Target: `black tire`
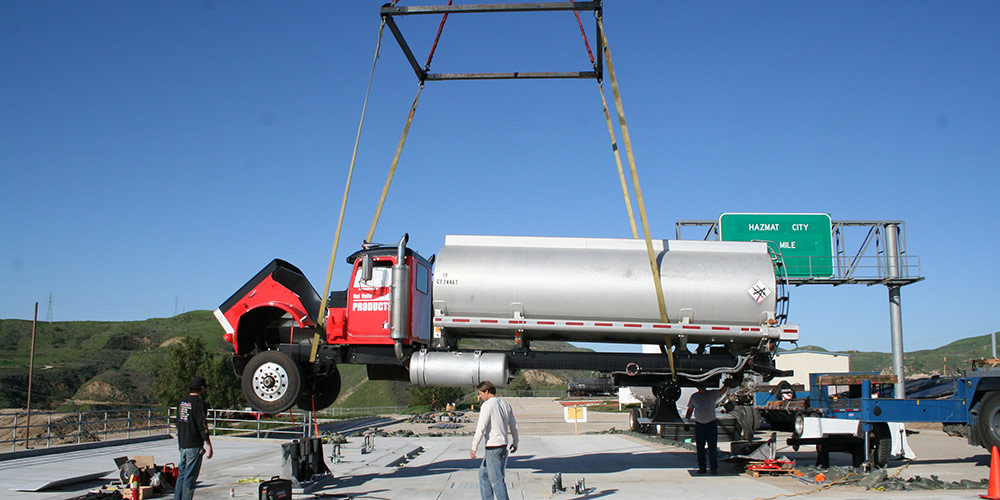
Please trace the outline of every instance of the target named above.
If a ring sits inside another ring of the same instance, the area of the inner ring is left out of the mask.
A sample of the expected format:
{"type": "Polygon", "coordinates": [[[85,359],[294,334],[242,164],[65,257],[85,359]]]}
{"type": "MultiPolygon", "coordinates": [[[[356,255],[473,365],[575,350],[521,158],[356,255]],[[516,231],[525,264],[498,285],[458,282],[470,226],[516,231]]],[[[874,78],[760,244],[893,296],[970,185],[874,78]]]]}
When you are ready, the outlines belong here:
{"type": "MultiPolygon", "coordinates": [[[[891,456],[892,441],[887,424],[874,424],[875,428],[869,435],[869,449],[867,454],[867,458],[873,467],[885,468],[887,465],[891,456]]],[[[864,460],[863,441],[852,454],[854,466],[860,466],[864,460]]]]}
{"type": "Polygon", "coordinates": [[[887,466],[891,455],[892,443],[891,437],[887,436],[881,436],[880,433],[875,433],[872,456],[873,463],[876,467],[883,468],[887,466]]]}
{"type": "Polygon", "coordinates": [[[980,404],[977,421],[977,432],[981,446],[987,450],[992,450],[993,445],[1000,447],[1000,392],[989,392],[985,396],[980,404]]]}
{"type": "Polygon", "coordinates": [[[253,356],[247,364],[243,372],[241,385],[243,393],[251,407],[260,412],[275,414],[280,413],[292,407],[301,396],[301,370],[298,364],[288,355],[279,351],[269,350],[253,356]]]}
{"type": "Polygon", "coordinates": [[[323,378],[313,377],[309,393],[303,392],[297,399],[296,403],[299,408],[308,411],[318,411],[326,408],[330,406],[335,402],[341,391],[341,378],[338,370],[334,368],[332,373],[323,378]]]}
{"type": "Polygon", "coordinates": [[[752,417],[748,415],[747,407],[741,406],[735,408],[731,414],[734,418],[735,427],[734,428],[734,440],[751,441],[754,434],[752,427],[752,417]]]}
{"type": "Polygon", "coordinates": [[[633,432],[639,432],[641,425],[638,420],[640,413],[640,408],[632,408],[629,413],[629,429],[633,432]]]}

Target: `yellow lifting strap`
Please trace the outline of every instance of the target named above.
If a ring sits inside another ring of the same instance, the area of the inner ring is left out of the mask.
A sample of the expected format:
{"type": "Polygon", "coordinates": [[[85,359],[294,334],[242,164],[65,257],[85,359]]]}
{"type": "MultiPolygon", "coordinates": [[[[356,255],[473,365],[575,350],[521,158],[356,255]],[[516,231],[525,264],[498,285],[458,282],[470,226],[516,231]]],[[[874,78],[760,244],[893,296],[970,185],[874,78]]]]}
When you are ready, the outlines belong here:
{"type": "Polygon", "coordinates": [[[671,374],[674,381],[677,379],[674,359],[673,350],[673,340],[672,336],[667,335],[669,336],[665,336],[666,353],[667,353],[671,374]]]}
{"type": "Polygon", "coordinates": [[[425,82],[421,82],[417,93],[412,104],[396,151],[384,186],[367,236],[366,241],[371,242],[385,201],[397,166],[411,126],[422,90],[425,82]]]}
{"type": "Polygon", "coordinates": [[[324,323],[333,272],[350,188],[363,124],[365,116],[376,64],[379,55],[382,36],[384,31],[385,23],[383,18],[379,31],[375,53],[367,89],[353,151],[335,234],[335,240],[333,244],[324,291],[321,297],[321,303],[312,345],[309,362],[314,364],[321,337],[320,333],[325,327],[324,323]]]}
{"type": "Polygon", "coordinates": [[[624,173],[613,125],[609,112],[602,83],[598,82],[598,86],[602,101],[603,110],[608,128],[619,177],[624,197],[632,235],[634,239],[639,239],[627,183],[624,173]]]}
{"type": "Polygon", "coordinates": [[[653,247],[642,194],[637,172],[619,89],[607,40],[601,17],[597,17],[597,22],[599,26],[602,39],[604,54],[612,86],[620,126],[626,151],[626,155],[629,163],[633,186],[635,192],[651,270],[658,303],[661,321],[665,323],[669,322],[666,309],[662,287],[659,277],[659,272],[653,247]]]}

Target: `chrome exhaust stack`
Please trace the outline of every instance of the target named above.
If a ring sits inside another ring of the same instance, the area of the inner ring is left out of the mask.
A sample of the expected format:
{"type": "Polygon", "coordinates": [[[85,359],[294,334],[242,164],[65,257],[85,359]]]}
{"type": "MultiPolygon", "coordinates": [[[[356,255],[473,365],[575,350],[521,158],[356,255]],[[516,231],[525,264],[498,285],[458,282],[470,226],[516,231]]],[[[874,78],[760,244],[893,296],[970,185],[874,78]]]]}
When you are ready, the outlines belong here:
{"type": "Polygon", "coordinates": [[[396,263],[392,268],[392,291],[390,325],[390,337],[394,342],[394,351],[398,360],[403,361],[404,357],[402,346],[402,342],[409,338],[410,330],[409,299],[409,267],[405,264],[406,244],[408,240],[408,234],[404,234],[398,244],[397,259],[396,263]]]}

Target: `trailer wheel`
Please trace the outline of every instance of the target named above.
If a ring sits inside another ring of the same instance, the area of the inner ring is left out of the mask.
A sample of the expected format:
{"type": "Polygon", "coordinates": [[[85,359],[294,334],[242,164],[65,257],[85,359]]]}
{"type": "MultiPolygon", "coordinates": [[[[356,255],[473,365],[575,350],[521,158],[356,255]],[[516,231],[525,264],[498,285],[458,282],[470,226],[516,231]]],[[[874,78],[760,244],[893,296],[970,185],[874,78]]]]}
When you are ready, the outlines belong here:
{"type": "Polygon", "coordinates": [[[993,446],[1000,446],[1000,392],[988,392],[982,400],[978,414],[977,423],[977,433],[981,444],[985,449],[991,450],[993,446]]]}
{"type": "Polygon", "coordinates": [[[308,411],[318,411],[326,408],[332,405],[338,397],[341,390],[341,378],[338,370],[334,368],[331,374],[325,377],[313,377],[310,386],[310,390],[308,394],[304,392],[298,397],[296,403],[299,408],[308,411]]]}
{"type": "Polygon", "coordinates": [[[631,408],[629,415],[629,427],[632,432],[639,432],[640,426],[638,419],[641,411],[637,408],[631,408]]]}
{"type": "Polygon", "coordinates": [[[280,413],[292,407],[300,395],[301,370],[297,363],[289,356],[283,352],[272,350],[267,350],[252,357],[244,370],[241,384],[243,393],[252,408],[265,413],[280,413]]]}
{"type": "Polygon", "coordinates": [[[885,468],[889,461],[892,447],[892,441],[887,424],[876,424],[874,431],[872,432],[871,443],[872,448],[871,457],[874,465],[880,468],[885,468]]]}

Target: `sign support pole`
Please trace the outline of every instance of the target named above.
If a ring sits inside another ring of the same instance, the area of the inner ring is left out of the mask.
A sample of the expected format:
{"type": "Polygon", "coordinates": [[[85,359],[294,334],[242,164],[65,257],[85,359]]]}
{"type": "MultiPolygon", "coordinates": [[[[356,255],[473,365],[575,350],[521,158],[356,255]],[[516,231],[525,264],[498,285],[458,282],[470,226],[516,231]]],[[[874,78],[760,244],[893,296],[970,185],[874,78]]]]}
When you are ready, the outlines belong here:
{"type": "MultiPolygon", "coordinates": [[[[905,399],[905,394],[904,352],[903,343],[901,309],[900,287],[897,283],[888,285],[893,371],[897,379],[894,389],[894,398],[899,399],[905,399]]],[[[885,227],[886,247],[888,270],[888,277],[893,278],[899,277],[898,225],[888,223],[885,227]]]]}

